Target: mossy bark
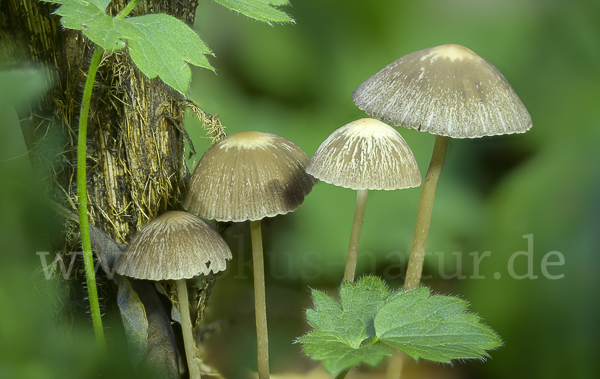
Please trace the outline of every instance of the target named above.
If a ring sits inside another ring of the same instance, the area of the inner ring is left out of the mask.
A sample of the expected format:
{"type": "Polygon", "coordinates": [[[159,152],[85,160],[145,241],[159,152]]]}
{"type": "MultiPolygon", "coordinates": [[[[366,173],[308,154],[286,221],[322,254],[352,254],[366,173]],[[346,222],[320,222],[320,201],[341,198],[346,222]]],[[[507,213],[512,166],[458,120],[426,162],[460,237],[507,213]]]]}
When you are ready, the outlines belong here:
{"type": "MultiPolygon", "coordinates": [[[[185,178],[189,174],[185,159],[183,135],[180,131],[183,121],[182,96],[158,79],[149,79],[135,68],[126,49],[105,53],[97,75],[91,103],[87,137],[87,173],[88,211],[91,222],[120,243],[126,242],[133,233],[159,214],[177,207],[185,190],[185,178]]],[[[76,162],[77,130],[83,84],[93,50],[92,43],[83,36],[81,32],[62,28],[59,16],[51,14],[58,5],[32,0],[3,0],[0,4],[0,63],[13,68],[36,67],[46,72],[45,87],[46,91],[37,101],[17,110],[21,128],[32,163],[48,195],[77,214],[76,162]]],[[[150,0],[141,2],[131,14],[164,13],[173,15],[189,25],[193,23],[198,0],[167,1],[150,0]]],[[[65,238],[57,248],[67,254],[78,250],[79,242],[78,226],[67,220],[65,227],[65,238]]],[[[127,0],[114,0],[110,6],[110,13],[115,14],[125,6],[127,0]]]]}
{"type": "MultiPolygon", "coordinates": [[[[185,162],[183,137],[180,128],[183,122],[183,111],[180,106],[181,96],[157,78],[149,79],[135,68],[127,52],[123,50],[105,53],[97,75],[88,124],[87,162],[88,178],[89,214],[93,223],[105,231],[118,242],[125,242],[131,234],[167,208],[176,208],[184,190],[184,179],[188,172],[185,162]]],[[[47,91],[37,102],[17,110],[25,140],[33,165],[50,179],[54,196],[61,198],[64,205],[76,212],[75,167],[76,136],[82,88],[92,51],[91,43],[78,31],[66,30],[61,27],[58,16],[52,14],[57,5],[30,0],[6,0],[0,4],[0,53],[3,61],[14,67],[39,66],[47,73],[45,86],[47,91]]],[[[168,13],[192,25],[198,0],[160,1],[141,1],[131,15],[151,13],[168,13]]],[[[128,1],[118,0],[110,4],[111,13],[116,14],[128,1]]]]}

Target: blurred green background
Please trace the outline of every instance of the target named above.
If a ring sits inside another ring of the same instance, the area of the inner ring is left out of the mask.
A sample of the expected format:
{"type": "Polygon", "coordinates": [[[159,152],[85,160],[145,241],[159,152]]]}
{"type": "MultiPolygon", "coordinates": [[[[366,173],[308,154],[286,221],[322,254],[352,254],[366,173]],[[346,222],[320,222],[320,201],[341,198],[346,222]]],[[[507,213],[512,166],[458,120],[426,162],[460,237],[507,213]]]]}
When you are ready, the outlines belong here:
{"type": "MultiPolygon", "coordinates": [[[[599,376],[600,292],[600,188],[600,2],[590,0],[420,1],[295,0],[285,10],[297,20],[293,25],[265,25],[203,0],[198,7],[195,29],[217,56],[210,59],[217,73],[195,70],[190,97],[208,113],[218,113],[229,134],[250,129],[286,136],[310,155],[333,130],[365,115],[350,100],[353,89],[389,63],[410,52],[447,43],[463,44],[491,62],[504,74],[531,113],[534,128],[522,135],[451,141],[437,191],[424,274],[431,276],[423,282],[438,292],[457,294],[471,302],[471,308],[504,338],[505,344],[486,362],[456,363],[453,367],[423,363],[409,365],[406,377],[525,378],[590,378],[599,376]],[[541,268],[545,258],[552,263],[564,256],[564,264],[541,268]],[[515,252],[528,251],[532,241],[532,260],[515,252]],[[474,258],[487,252],[478,267],[475,272],[474,258]],[[517,279],[530,271],[537,279],[517,279]],[[509,273],[511,255],[516,276],[509,273]]],[[[3,311],[0,326],[0,377],[83,377],[97,371],[89,325],[68,326],[71,336],[66,342],[40,298],[51,297],[39,277],[40,261],[35,252],[49,250],[48,214],[42,213],[19,189],[20,183],[28,183],[31,171],[13,109],[4,101],[0,113],[0,243],[3,251],[0,272],[0,306],[3,311]]],[[[264,220],[268,305],[273,373],[307,372],[315,366],[292,341],[307,331],[302,309],[311,306],[309,286],[335,292],[341,280],[356,197],[355,192],[319,182],[296,213],[264,220]]],[[[229,378],[237,378],[256,368],[249,225],[233,225],[228,238],[235,257],[215,287],[207,315],[206,358],[229,378]]],[[[400,288],[412,239],[420,189],[386,192],[370,191],[359,254],[358,276],[373,273],[384,277],[389,285],[400,288]]],[[[435,136],[399,128],[416,156],[423,176],[426,171],[435,136]]],[[[190,159],[190,167],[210,144],[199,122],[189,113],[185,122],[199,155],[190,159]]],[[[359,369],[354,375],[383,376],[383,366],[359,369]]]]}

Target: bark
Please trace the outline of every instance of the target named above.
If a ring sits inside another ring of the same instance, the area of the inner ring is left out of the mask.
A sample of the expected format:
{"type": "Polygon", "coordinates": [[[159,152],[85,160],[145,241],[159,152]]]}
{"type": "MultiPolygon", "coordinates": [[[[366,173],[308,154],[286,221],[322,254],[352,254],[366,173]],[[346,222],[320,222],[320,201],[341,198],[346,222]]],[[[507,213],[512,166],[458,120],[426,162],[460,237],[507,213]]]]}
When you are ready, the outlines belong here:
{"type": "MultiPolygon", "coordinates": [[[[158,79],[148,79],[134,67],[127,52],[124,48],[115,52],[106,52],[98,72],[88,120],[87,153],[89,212],[91,222],[103,230],[118,242],[124,243],[135,231],[162,212],[177,207],[184,191],[184,181],[188,172],[185,162],[183,137],[179,129],[183,122],[183,111],[180,105],[181,96],[158,79]]],[[[79,31],[66,30],[61,27],[58,16],[52,14],[57,5],[30,0],[3,0],[0,5],[0,56],[3,62],[15,67],[32,66],[41,67],[46,73],[46,93],[35,103],[17,110],[26,144],[33,164],[41,176],[46,176],[50,194],[75,213],[77,204],[75,174],[77,124],[83,85],[93,46],[79,31]]],[[[132,14],[168,13],[184,21],[189,25],[193,24],[197,0],[167,1],[152,0],[140,2],[132,14]]],[[[78,233],[67,234],[66,249],[72,249],[78,242],[78,233]]],[[[126,0],[116,0],[111,5],[111,13],[115,14],[126,4],[126,0]]]]}

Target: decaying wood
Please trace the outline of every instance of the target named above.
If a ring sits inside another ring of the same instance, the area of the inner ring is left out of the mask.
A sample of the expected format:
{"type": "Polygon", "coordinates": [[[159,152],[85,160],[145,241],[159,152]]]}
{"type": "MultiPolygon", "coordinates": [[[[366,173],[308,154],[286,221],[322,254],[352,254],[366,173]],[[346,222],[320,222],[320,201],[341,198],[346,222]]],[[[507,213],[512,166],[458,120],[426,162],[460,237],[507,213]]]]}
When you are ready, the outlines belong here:
{"type": "MultiPolygon", "coordinates": [[[[168,209],[177,209],[185,189],[185,179],[190,174],[186,165],[182,128],[185,105],[183,97],[158,79],[148,79],[134,67],[126,49],[105,53],[97,75],[91,102],[87,140],[87,166],[88,212],[92,223],[119,243],[125,243],[142,226],[168,209]]],[[[33,103],[17,109],[20,124],[33,166],[47,195],[73,212],[77,213],[76,168],[76,146],[82,90],[93,49],[92,43],[78,31],[62,29],[58,16],[53,14],[58,5],[32,0],[1,0],[0,5],[0,60],[3,66],[16,69],[27,67],[40,68],[45,72],[45,93],[33,103]]],[[[166,1],[149,0],[140,2],[132,14],[165,13],[173,15],[189,25],[193,24],[197,0],[166,1]]],[[[63,236],[56,249],[67,258],[80,249],[79,224],[67,218],[64,222],[63,236]]],[[[65,287],[65,296],[73,301],[68,304],[86,304],[79,286],[83,281],[80,270],[74,269],[74,275],[65,287]]],[[[111,299],[111,286],[101,285],[106,280],[98,277],[100,298],[111,299]]],[[[117,0],[111,3],[110,13],[115,14],[126,4],[127,0],[117,0]]]]}
{"type": "MultiPolygon", "coordinates": [[[[126,49],[105,52],[96,76],[89,112],[87,142],[87,174],[88,212],[91,223],[117,243],[126,243],[135,232],[158,215],[170,209],[177,209],[185,191],[185,181],[189,175],[184,148],[184,137],[189,138],[183,126],[184,111],[189,108],[198,116],[215,141],[225,137],[224,129],[217,116],[206,113],[157,78],[149,79],[135,68],[126,49]]],[[[80,248],[80,238],[77,214],[76,158],[78,126],[82,91],[94,45],[78,31],[63,29],[54,11],[58,5],[32,0],[1,0],[0,5],[0,64],[20,71],[28,66],[45,72],[44,94],[33,103],[17,109],[20,124],[32,164],[48,197],[55,202],[64,223],[63,237],[56,247],[62,258],[73,257],[80,248]]],[[[193,24],[198,0],[180,0],[174,1],[148,0],[140,2],[132,14],[165,13],[175,16],[189,25],[193,24]]],[[[75,269],[69,281],[65,282],[65,300],[87,307],[87,302],[81,298],[81,288],[73,289],[82,283],[81,270],[75,269]]],[[[197,301],[200,307],[194,314],[199,324],[215,279],[213,274],[204,279],[197,301]]],[[[107,278],[97,278],[100,298],[108,299],[117,297],[105,284],[107,278]]],[[[108,11],[114,15],[125,6],[128,0],[113,0],[108,11]]],[[[209,366],[203,365],[203,370],[215,375],[209,366]]],[[[176,371],[178,362],[170,358],[176,371]]]]}
{"type": "MultiPolygon", "coordinates": [[[[134,67],[125,49],[118,51],[105,53],[96,80],[88,123],[88,196],[90,220],[118,242],[125,242],[137,229],[168,208],[176,208],[184,190],[184,179],[188,173],[185,161],[183,136],[179,129],[183,119],[183,109],[180,105],[181,96],[158,79],[148,79],[134,67]]],[[[34,104],[17,110],[26,143],[34,166],[49,178],[50,192],[66,206],[76,211],[75,155],[78,118],[83,84],[92,51],[91,43],[77,31],[62,29],[58,16],[51,14],[57,6],[35,0],[5,0],[0,5],[0,50],[3,62],[11,62],[14,67],[29,65],[42,68],[47,74],[45,95],[34,104]]],[[[143,1],[136,7],[134,14],[157,13],[161,12],[171,14],[189,24],[193,23],[197,0],[186,1],[143,1]]],[[[111,13],[115,13],[125,5],[126,1],[113,1],[111,13]]],[[[73,235],[69,245],[77,244],[78,236],[73,235]]]]}

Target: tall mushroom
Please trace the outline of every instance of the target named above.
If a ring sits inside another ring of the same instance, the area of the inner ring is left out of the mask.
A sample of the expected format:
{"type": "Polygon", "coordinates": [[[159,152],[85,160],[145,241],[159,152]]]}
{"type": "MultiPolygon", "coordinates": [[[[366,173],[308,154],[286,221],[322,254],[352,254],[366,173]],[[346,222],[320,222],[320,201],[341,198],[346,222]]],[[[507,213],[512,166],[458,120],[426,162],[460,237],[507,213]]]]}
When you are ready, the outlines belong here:
{"type": "Polygon", "coordinates": [[[391,190],[415,187],[421,185],[421,176],[414,155],[403,138],[396,130],[382,122],[371,118],[366,118],[351,122],[333,132],[318,148],[307,167],[307,172],[316,178],[334,185],[357,190],[357,199],[351,233],[345,270],[344,279],[350,281],[354,280],[359,242],[366,206],[368,190],[391,190]]]}
{"type": "Polygon", "coordinates": [[[405,284],[405,289],[409,290],[417,287],[420,281],[436,186],[444,160],[449,138],[469,138],[526,132],[532,125],[531,118],[524,105],[503,75],[490,63],[469,49],[459,45],[449,44],[417,51],[400,58],[387,66],[360,85],[353,93],[354,103],[369,115],[395,125],[428,132],[436,135],[431,162],[424,181],[405,284]]]}
{"type": "Polygon", "coordinates": [[[284,138],[273,134],[251,131],[233,134],[211,146],[204,154],[194,171],[190,180],[188,193],[183,205],[185,209],[204,218],[225,222],[239,222],[250,220],[253,257],[256,323],[257,327],[258,363],[259,379],[267,379],[269,375],[268,344],[263,253],[261,227],[261,219],[287,213],[298,209],[316,181],[304,171],[309,160],[308,156],[296,145],[284,138]]]}
{"type": "Polygon", "coordinates": [[[232,258],[231,252],[228,246],[221,236],[209,225],[199,218],[189,213],[178,211],[170,211],[156,218],[139,230],[133,237],[119,261],[116,268],[117,273],[129,277],[154,281],[171,280],[176,281],[179,305],[179,310],[190,379],[200,378],[200,370],[192,330],[189,308],[186,280],[201,274],[215,273],[226,269],[226,261],[232,258]]]}

